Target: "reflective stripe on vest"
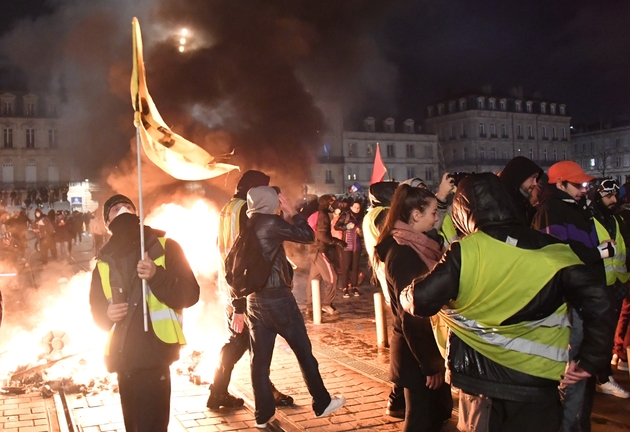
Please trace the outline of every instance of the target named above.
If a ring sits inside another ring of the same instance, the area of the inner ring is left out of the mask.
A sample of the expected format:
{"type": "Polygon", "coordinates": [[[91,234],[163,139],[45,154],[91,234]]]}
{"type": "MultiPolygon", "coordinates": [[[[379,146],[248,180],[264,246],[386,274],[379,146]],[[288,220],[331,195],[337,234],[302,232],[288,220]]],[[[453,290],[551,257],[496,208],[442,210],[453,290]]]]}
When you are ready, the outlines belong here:
{"type": "Polygon", "coordinates": [[[439,229],[439,234],[443,237],[444,241],[444,248],[448,248],[450,244],[451,244],[459,239],[457,232],[454,226],[454,223],[450,214],[446,212],[440,231],[439,229]]]}
{"type": "Polygon", "coordinates": [[[523,309],[555,275],[560,269],[582,263],[569,246],[562,244],[553,244],[537,250],[522,249],[499,241],[481,232],[477,232],[460,239],[461,255],[460,289],[457,299],[451,302],[440,314],[454,333],[464,342],[484,356],[501,365],[530,375],[553,380],[559,380],[568,360],[568,344],[570,328],[566,303],[562,304],[554,313],[542,319],[506,325],[501,324],[523,309]]]}
{"type": "MultiPolygon", "coordinates": [[[[153,330],[157,337],[165,343],[185,345],[186,341],[182,330],[183,324],[183,316],[181,310],[174,310],[158,300],[147,285],[147,291],[146,300],[153,330]]],[[[97,264],[105,297],[111,304],[112,298],[112,293],[110,275],[110,268],[107,262],[99,260],[97,264]]],[[[156,266],[166,267],[165,254],[163,253],[154,260],[156,266]]],[[[109,350],[110,344],[115,328],[115,323],[110,331],[108,339],[105,349],[105,354],[109,356],[109,350]]],[[[160,237],[158,239],[162,247],[162,251],[165,251],[166,238],[160,237]]]]}
{"type": "MultiPolygon", "coordinates": [[[[620,232],[620,228],[616,217],[615,219],[615,231],[616,253],[613,257],[603,259],[606,275],[606,281],[608,286],[613,285],[618,278],[622,283],[626,283],[630,278],[630,274],[627,269],[626,264],[626,246],[623,237],[620,232]]],[[[601,243],[607,240],[610,240],[610,234],[602,224],[595,218],[593,218],[599,242],[601,243]]]]}
{"type": "Polygon", "coordinates": [[[245,200],[237,198],[233,198],[223,207],[220,213],[219,224],[219,228],[217,240],[218,249],[221,257],[221,261],[225,261],[226,258],[240,231],[239,220],[239,216],[242,209],[246,202],[245,200]]]}

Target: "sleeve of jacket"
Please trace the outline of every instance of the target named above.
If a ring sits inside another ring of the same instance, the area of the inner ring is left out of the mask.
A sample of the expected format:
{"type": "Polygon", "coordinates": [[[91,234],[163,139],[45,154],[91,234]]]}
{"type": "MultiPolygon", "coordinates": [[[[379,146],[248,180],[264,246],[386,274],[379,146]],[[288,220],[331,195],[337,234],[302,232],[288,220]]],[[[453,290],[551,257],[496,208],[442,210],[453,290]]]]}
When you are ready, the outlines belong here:
{"type": "MultiPolygon", "coordinates": [[[[233,309],[233,313],[238,314],[244,314],[246,310],[247,300],[245,296],[241,298],[230,298],[229,301],[233,309]]],[[[247,208],[246,204],[241,207],[238,218],[239,226],[241,230],[245,227],[249,219],[246,214],[247,208]]]]}
{"type": "Polygon", "coordinates": [[[348,222],[348,214],[344,212],[339,217],[336,222],[334,226],[334,229],[340,231],[345,231],[347,230],[346,226],[348,222]]]}
{"type": "Polygon", "coordinates": [[[155,275],[148,282],[152,292],[161,302],[174,309],[180,309],[192,306],[199,300],[200,290],[199,285],[196,279],[180,245],[172,239],[167,239],[165,248],[166,264],[166,269],[158,265],[155,275]]]}
{"type": "Polygon", "coordinates": [[[105,331],[109,331],[114,323],[107,318],[107,311],[109,304],[103,290],[101,277],[97,266],[93,271],[90,289],[89,298],[91,313],[94,321],[97,326],[105,331]]]}
{"type": "Polygon", "coordinates": [[[578,354],[575,359],[581,367],[592,374],[608,365],[612,348],[616,324],[611,291],[607,289],[601,278],[587,266],[579,265],[566,268],[561,271],[563,291],[568,303],[573,306],[583,321],[583,338],[578,354]]]}
{"type": "Polygon", "coordinates": [[[456,299],[459,291],[459,280],[461,268],[461,251],[459,243],[455,242],[451,246],[442,259],[429,274],[414,279],[402,292],[400,296],[400,302],[402,307],[409,313],[413,315],[420,316],[429,317],[436,314],[441,308],[452,300],[456,299]]]}
{"type": "MultiPolygon", "coordinates": [[[[306,219],[297,213],[296,215],[292,217],[292,224],[280,217],[278,217],[274,227],[274,234],[279,240],[307,244],[312,243],[315,239],[315,235],[306,219]]],[[[328,226],[330,227],[330,221],[328,226]]]]}
{"type": "Polygon", "coordinates": [[[620,216],[616,216],[620,229],[620,233],[623,238],[625,244],[626,250],[625,252],[626,256],[626,268],[630,270],[630,253],[628,253],[628,249],[630,246],[630,231],[625,223],[624,218],[620,216]]]}
{"type": "MultiPolygon", "coordinates": [[[[406,312],[402,308],[398,308],[398,314],[402,324],[402,331],[409,348],[421,367],[422,372],[426,377],[445,371],[444,361],[437,346],[431,323],[429,318],[413,316],[406,312]]],[[[389,294],[398,297],[403,290],[413,281],[423,263],[418,263],[419,259],[412,249],[411,253],[416,257],[407,257],[402,249],[399,254],[391,254],[386,261],[387,276],[394,292],[389,294]]]]}

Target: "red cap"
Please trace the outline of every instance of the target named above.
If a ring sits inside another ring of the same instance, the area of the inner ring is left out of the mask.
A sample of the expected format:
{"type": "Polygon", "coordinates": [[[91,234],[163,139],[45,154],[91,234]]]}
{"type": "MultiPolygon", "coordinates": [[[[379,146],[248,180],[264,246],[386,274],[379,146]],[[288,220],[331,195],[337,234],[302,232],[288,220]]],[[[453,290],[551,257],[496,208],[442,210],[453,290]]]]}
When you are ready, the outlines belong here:
{"type": "Polygon", "coordinates": [[[555,183],[559,181],[566,181],[580,184],[594,180],[596,178],[587,174],[586,174],[578,164],[572,161],[562,161],[553,165],[549,168],[548,175],[550,183],[555,183]]]}

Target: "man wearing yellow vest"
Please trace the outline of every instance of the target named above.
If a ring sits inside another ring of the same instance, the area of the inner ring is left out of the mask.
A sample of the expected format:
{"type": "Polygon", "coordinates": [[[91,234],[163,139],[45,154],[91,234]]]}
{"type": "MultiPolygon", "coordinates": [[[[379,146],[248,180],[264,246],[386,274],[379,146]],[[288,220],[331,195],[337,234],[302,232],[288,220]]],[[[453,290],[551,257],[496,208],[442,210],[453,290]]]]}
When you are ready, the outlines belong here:
{"type": "Polygon", "coordinates": [[[178,243],[164,237],[166,233],[144,226],[146,255],[140,260],[140,227],[135,205],[125,195],[114,195],[106,201],[103,207],[103,219],[112,236],[99,251],[97,265],[93,272],[89,297],[92,315],[96,325],[110,332],[105,352],[105,361],[108,371],[117,373],[121,403],[126,431],[167,431],[169,420],[171,384],[169,367],[179,356],[180,347],[186,343],[182,329],[182,309],[194,305],[199,299],[199,286],[182,250],[178,243]],[[144,330],[143,302],[147,302],[148,318],[148,331],[144,330]],[[147,280],[147,296],[143,299],[141,279],[147,280]]]}
{"type": "Polygon", "coordinates": [[[512,206],[507,190],[493,173],[471,174],[460,181],[454,198],[452,212],[454,222],[465,237],[451,246],[440,263],[425,278],[416,280],[401,293],[401,303],[407,312],[420,316],[430,316],[439,312],[450,328],[448,364],[452,386],[460,389],[460,418],[458,428],[463,431],[520,432],[558,432],[562,416],[558,385],[575,383],[590,376],[609,362],[612,337],[611,301],[603,283],[591,269],[583,264],[569,246],[552,237],[536,231],[524,225],[512,206]],[[574,306],[584,321],[584,337],[578,354],[569,363],[568,346],[570,325],[567,306],[574,306]]]}
{"type": "MultiPolygon", "coordinates": [[[[630,234],[624,222],[620,216],[614,215],[616,208],[619,186],[614,179],[600,179],[597,186],[589,191],[593,220],[599,241],[613,240],[615,244],[615,254],[602,260],[606,276],[606,283],[614,299],[615,320],[618,321],[623,301],[628,292],[626,284],[629,279],[627,246],[630,242],[630,234]]],[[[607,364],[605,370],[599,372],[596,378],[589,379],[587,386],[595,387],[598,392],[609,394],[623,398],[630,398],[630,393],[621,388],[612,377],[612,370],[611,365],[607,364]]],[[[592,392],[587,392],[584,403],[592,406],[592,392]]]]}
{"type": "MultiPolygon", "coordinates": [[[[206,406],[213,410],[221,407],[228,408],[237,408],[243,406],[244,402],[242,398],[235,397],[228,392],[231,375],[235,365],[250,348],[250,333],[245,321],[245,315],[247,302],[245,298],[232,298],[229,285],[225,279],[225,271],[223,266],[218,278],[219,291],[225,303],[225,314],[229,338],[220,351],[218,363],[210,389],[210,393],[206,406]]],[[[247,193],[251,188],[269,185],[270,177],[260,171],[254,170],[248,170],[240,178],[233,198],[225,204],[220,213],[218,237],[217,241],[222,265],[242,228],[246,226],[248,219],[246,212],[247,208],[247,193]]],[[[280,392],[272,385],[272,390],[276,406],[289,406],[293,404],[293,398],[280,392]]]]}

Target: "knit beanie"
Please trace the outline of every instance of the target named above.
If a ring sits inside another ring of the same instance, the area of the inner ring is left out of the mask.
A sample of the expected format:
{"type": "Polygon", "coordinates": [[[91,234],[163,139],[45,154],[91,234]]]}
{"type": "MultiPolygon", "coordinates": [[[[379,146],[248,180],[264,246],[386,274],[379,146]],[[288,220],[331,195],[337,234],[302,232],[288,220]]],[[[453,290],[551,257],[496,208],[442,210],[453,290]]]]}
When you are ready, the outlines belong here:
{"type": "Polygon", "coordinates": [[[237,185],[234,197],[237,198],[246,199],[248,191],[252,188],[260,186],[268,186],[270,182],[270,177],[260,171],[254,170],[247,170],[242,176],[237,185]]]}
{"type": "Polygon", "coordinates": [[[265,214],[276,214],[280,204],[279,203],[278,194],[274,188],[266,186],[258,186],[260,187],[251,188],[247,194],[247,216],[251,218],[252,215],[256,213],[265,214]]]}
{"type": "Polygon", "coordinates": [[[135,212],[137,210],[133,202],[127,197],[121,194],[116,194],[111,197],[104,203],[103,208],[103,219],[106,224],[110,222],[109,219],[109,213],[112,207],[120,203],[125,203],[131,205],[135,212]]]}

